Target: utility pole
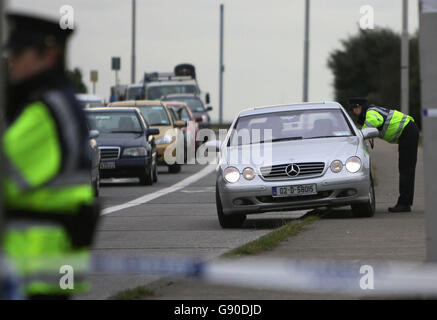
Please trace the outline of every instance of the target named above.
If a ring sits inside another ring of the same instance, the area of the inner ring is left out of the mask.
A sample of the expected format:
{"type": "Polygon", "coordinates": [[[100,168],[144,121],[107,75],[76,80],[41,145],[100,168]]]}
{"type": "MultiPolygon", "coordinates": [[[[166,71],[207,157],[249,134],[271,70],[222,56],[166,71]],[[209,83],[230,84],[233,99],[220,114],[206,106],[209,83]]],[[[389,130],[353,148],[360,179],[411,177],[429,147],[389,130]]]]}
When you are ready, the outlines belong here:
{"type": "Polygon", "coordinates": [[[224,25],[224,6],[222,3],[220,6],[220,43],[219,64],[219,123],[222,124],[223,122],[223,75],[224,71],[223,58],[223,45],[224,31],[223,33],[224,25]]]}
{"type": "Polygon", "coordinates": [[[403,0],[403,8],[402,29],[401,52],[401,112],[405,114],[409,114],[409,45],[408,22],[408,0],[403,0]]]}
{"type": "Polygon", "coordinates": [[[437,263],[437,216],[436,212],[437,204],[437,169],[436,165],[437,161],[437,149],[434,144],[437,140],[437,91],[434,86],[437,82],[437,43],[435,40],[437,37],[437,0],[423,0],[419,2],[419,15],[420,19],[419,40],[420,73],[421,93],[423,154],[425,178],[425,207],[426,229],[426,258],[427,262],[437,263]]]}
{"type": "Polygon", "coordinates": [[[136,18],[136,0],[132,0],[132,48],[131,67],[131,83],[134,84],[135,82],[135,71],[136,65],[135,67],[136,62],[135,49],[135,44],[136,18]]]}
{"type": "Polygon", "coordinates": [[[306,0],[305,5],[305,25],[304,46],[304,62],[303,83],[303,102],[308,102],[308,84],[309,62],[309,29],[310,7],[310,0],[306,0]]]}

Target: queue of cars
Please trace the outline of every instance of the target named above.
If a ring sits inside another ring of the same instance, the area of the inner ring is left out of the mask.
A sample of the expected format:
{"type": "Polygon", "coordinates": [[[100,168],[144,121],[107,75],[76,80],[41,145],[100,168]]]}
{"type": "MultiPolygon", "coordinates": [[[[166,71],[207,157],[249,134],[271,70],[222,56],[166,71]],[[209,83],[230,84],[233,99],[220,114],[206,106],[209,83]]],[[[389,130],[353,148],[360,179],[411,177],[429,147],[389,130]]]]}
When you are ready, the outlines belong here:
{"type": "MultiPolygon", "coordinates": [[[[196,78],[194,65],[186,64],[181,64],[176,66],[173,73],[146,73],[142,84],[126,86],[126,93],[114,100],[111,94],[111,103],[106,105],[99,97],[91,95],[77,95],[78,100],[86,112],[88,117],[90,133],[93,137],[90,142],[92,158],[99,159],[98,170],[92,169],[91,180],[97,196],[99,192],[99,178],[138,177],[141,184],[150,185],[157,181],[157,165],[167,166],[170,173],[178,173],[181,169],[181,163],[187,161],[187,154],[193,155],[200,144],[196,139],[200,126],[207,127],[211,121],[208,113],[213,107],[205,107],[204,103],[200,97],[200,91],[196,78]],[[190,147],[192,152],[187,152],[190,147]]],[[[205,94],[205,101],[209,104],[209,94],[205,94]]],[[[92,165],[95,169],[95,159],[92,165]]]]}
{"type": "Polygon", "coordinates": [[[95,190],[95,194],[99,195],[99,184],[101,178],[138,178],[140,183],[144,185],[151,185],[158,181],[158,165],[167,166],[170,173],[177,173],[181,171],[181,163],[187,160],[187,150],[189,146],[194,146],[194,152],[197,147],[196,136],[199,129],[192,112],[185,103],[177,102],[165,102],[157,100],[131,100],[111,103],[104,107],[93,107],[84,109],[87,117],[90,134],[90,142],[92,165],[91,182],[95,190]]]}

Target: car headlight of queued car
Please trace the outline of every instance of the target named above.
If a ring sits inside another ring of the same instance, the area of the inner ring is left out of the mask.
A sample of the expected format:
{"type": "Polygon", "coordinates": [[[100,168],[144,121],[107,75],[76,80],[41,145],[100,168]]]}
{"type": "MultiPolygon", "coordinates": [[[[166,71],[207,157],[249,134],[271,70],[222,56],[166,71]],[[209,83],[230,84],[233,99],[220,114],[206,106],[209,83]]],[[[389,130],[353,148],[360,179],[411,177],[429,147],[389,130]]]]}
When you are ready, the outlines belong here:
{"type": "Polygon", "coordinates": [[[125,156],[137,157],[141,156],[145,156],[147,155],[147,151],[146,148],[142,147],[128,147],[130,148],[125,148],[122,155],[125,156]]]}
{"type": "Polygon", "coordinates": [[[360,158],[355,156],[352,156],[347,160],[345,165],[347,170],[351,173],[355,173],[359,171],[361,168],[362,163],[360,158]]]}
{"type": "Polygon", "coordinates": [[[243,170],[243,174],[242,174],[245,179],[251,181],[249,180],[253,180],[255,177],[255,172],[252,168],[248,167],[243,170]]]}
{"type": "Polygon", "coordinates": [[[241,176],[247,180],[253,180],[255,177],[255,172],[253,168],[247,167],[244,169],[242,174],[240,174],[240,172],[237,168],[233,167],[227,167],[224,171],[224,180],[230,183],[234,183],[236,182],[240,179],[240,175],[241,176]]]}
{"type": "Polygon", "coordinates": [[[238,169],[234,167],[227,167],[224,171],[224,178],[227,182],[232,183],[234,183],[238,181],[240,177],[240,173],[238,169]]]}
{"type": "Polygon", "coordinates": [[[162,136],[157,139],[156,140],[156,144],[159,145],[165,144],[169,144],[173,142],[173,138],[172,136],[164,135],[166,136],[162,136]]]}
{"type": "Polygon", "coordinates": [[[333,161],[332,162],[330,166],[331,170],[331,171],[335,173],[339,173],[342,169],[343,167],[343,163],[339,160],[335,160],[333,161]]]}

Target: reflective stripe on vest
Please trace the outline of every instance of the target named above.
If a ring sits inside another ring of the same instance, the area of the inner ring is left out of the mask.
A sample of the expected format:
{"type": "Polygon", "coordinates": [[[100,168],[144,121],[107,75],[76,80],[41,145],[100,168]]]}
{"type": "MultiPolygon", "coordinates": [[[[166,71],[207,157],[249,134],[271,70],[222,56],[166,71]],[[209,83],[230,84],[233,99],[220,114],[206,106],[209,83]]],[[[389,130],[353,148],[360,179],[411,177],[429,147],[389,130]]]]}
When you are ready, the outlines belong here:
{"type": "Polygon", "coordinates": [[[394,110],[391,110],[387,116],[387,118],[386,118],[382,129],[380,133],[380,137],[383,138],[384,138],[386,132],[389,126],[391,120],[394,114],[394,110]]]}
{"type": "Polygon", "coordinates": [[[414,121],[412,117],[404,114],[396,110],[392,110],[387,118],[382,131],[380,137],[390,143],[397,143],[398,140],[402,132],[405,127],[411,120],[414,121]]]}
{"type": "Polygon", "coordinates": [[[394,137],[392,138],[391,143],[397,142],[396,141],[400,135],[401,132],[404,126],[404,124],[407,119],[407,115],[404,114],[400,123],[394,137]]]}
{"type": "Polygon", "coordinates": [[[365,121],[365,125],[372,128],[375,128],[375,126],[371,123],[367,121],[365,121]]]}
{"type": "Polygon", "coordinates": [[[8,208],[12,210],[20,210],[42,212],[51,212],[74,213],[79,211],[82,205],[93,203],[94,196],[92,187],[90,183],[87,184],[66,186],[62,188],[56,187],[46,187],[7,198],[5,201],[8,208]]]}
{"type": "Polygon", "coordinates": [[[380,107],[377,107],[375,106],[368,109],[369,110],[373,110],[379,113],[385,117],[387,117],[390,111],[387,110],[387,111],[380,107]]]}
{"type": "Polygon", "coordinates": [[[3,156],[4,164],[6,168],[7,175],[7,179],[11,179],[21,191],[26,191],[30,189],[31,189],[31,185],[29,183],[23,176],[19,170],[18,170],[14,164],[12,164],[6,156],[3,156]]]}

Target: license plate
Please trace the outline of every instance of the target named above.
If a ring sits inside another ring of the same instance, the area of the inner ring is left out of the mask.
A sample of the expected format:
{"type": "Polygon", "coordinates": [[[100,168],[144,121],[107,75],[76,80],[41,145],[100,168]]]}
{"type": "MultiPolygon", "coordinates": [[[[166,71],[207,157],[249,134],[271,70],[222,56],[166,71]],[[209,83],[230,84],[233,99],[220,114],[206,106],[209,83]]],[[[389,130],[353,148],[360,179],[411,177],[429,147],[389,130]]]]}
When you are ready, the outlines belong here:
{"type": "Polygon", "coordinates": [[[272,189],[272,193],[273,197],[290,197],[295,196],[310,195],[317,194],[316,185],[317,184],[308,184],[306,185],[299,185],[289,186],[273,187],[272,189]]]}
{"type": "Polygon", "coordinates": [[[101,162],[100,165],[100,169],[115,169],[115,162],[101,162]]]}

